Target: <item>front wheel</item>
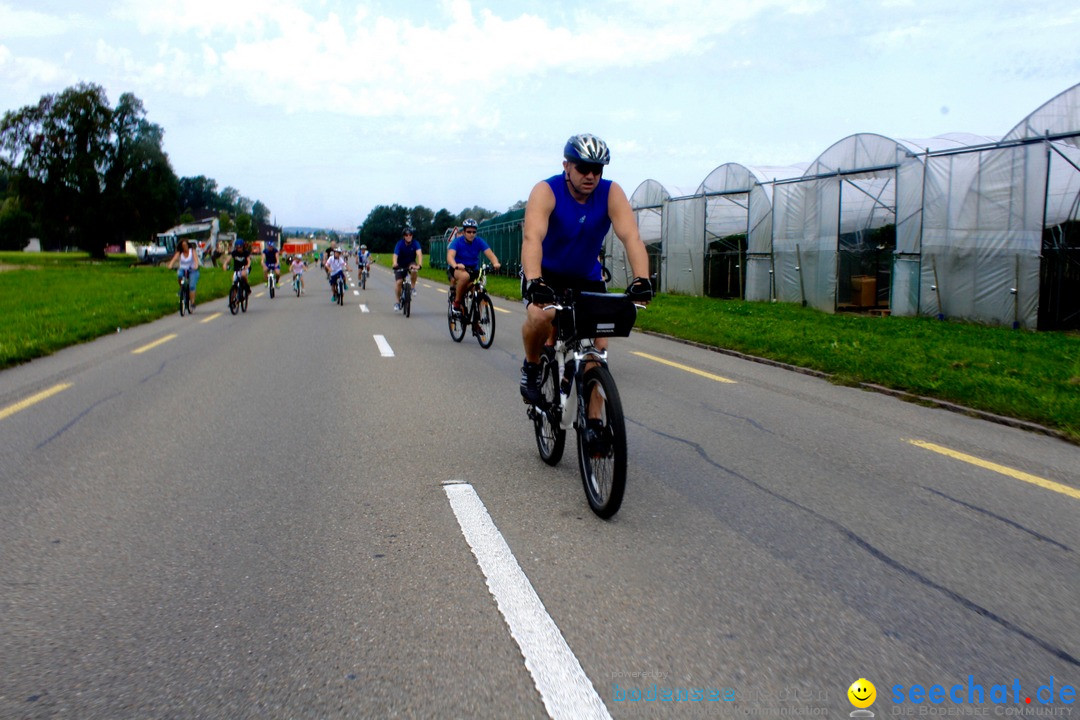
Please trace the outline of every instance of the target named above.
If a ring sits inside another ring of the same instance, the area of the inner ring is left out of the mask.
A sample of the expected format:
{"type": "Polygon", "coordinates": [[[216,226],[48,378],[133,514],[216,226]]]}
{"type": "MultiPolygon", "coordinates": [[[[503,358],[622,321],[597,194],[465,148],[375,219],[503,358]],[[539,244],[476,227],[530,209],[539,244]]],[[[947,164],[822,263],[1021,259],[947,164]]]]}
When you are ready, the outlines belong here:
{"type": "Polygon", "coordinates": [[[541,362],[541,384],[542,402],[540,407],[536,408],[533,418],[536,441],[541,458],[547,465],[554,466],[560,462],[565,447],[566,431],[561,425],[560,416],[560,401],[558,367],[556,363],[545,358],[541,362]]]}
{"type": "Polygon", "coordinates": [[[473,331],[481,347],[487,349],[492,345],[495,331],[495,313],[491,298],[484,292],[476,298],[473,308],[472,316],[474,323],[473,331]]]}
{"type": "Polygon", "coordinates": [[[345,290],[344,285],[344,281],[339,279],[337,282],[336,289],[337,303],[339,306],[343,306],[344,300],[344,294],[345,290]]]}
{"type": "Polygon", "coordinates": [[[407,283],[403,284],[401,300],[402,310],[405,317],[411,317],[411,286],[407,283]]]}
{"type": "Polygon", "coordinates": [[[361,289],[366,291],[366,281],[369,273],[365,270],[361,274],[361,289]]]}
{"type": "Polygon", "coordinates": [[[605,366],[596,366],[585,371],[581,389],[579,418],[585,418],[589,409],[599,404],[600,419],[577,423],[579,467],[588,501],[594,513],[605,520],[611,517],[620,509],[625,489],[627,457],[625,423],[619,395],[612,376],[605,366]]]}
{"type": "Polygon", "coordinates": [[[240,307],[241,311],[246,313],[248,306],[248,301],[250,293],[250,290],[245,291],[241,290],[240,293],[240,307]]]}
{"type": "Polygon", "coordinates": [[[448,303],[447,314],[448,326],[451,337],[455,342],[461,342],[465,333],[465,322],[464,318],[454,313],[453,304],[453,300],[455,296],[454,290],[451,288],[448,292],[448,303]]]}
{"type": "Polygon", "coordinates": [[[234,316],[239,312],[240,302],[240,291],[238,286],[234,284],[230,289],[228,302],[230,311],[234,316]]]}
{"type": "Polygon", "coordinates": [[[299,279],[294,279],[294,290],[298,298],[301,294],[301,285],[299,279]]]}

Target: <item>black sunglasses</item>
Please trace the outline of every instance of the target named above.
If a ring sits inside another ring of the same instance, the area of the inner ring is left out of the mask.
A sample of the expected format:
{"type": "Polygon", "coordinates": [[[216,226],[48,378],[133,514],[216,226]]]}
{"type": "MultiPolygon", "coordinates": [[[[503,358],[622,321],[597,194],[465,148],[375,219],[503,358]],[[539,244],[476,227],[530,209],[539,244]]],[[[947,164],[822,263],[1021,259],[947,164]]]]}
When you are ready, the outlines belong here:
{"type": "Polygon", "coordinates": [[[591,174],[599,176],[603,174],[603,165],[598,163],[589,163],[579,162],[574,164],[576,171],[583,175],[587,175],[591,174]]]}
{"type": "Polygon", "coordinates": [[[474,234],[478,231],[474,229],[466,229],[464,232],[467,234],[474,234]]]}

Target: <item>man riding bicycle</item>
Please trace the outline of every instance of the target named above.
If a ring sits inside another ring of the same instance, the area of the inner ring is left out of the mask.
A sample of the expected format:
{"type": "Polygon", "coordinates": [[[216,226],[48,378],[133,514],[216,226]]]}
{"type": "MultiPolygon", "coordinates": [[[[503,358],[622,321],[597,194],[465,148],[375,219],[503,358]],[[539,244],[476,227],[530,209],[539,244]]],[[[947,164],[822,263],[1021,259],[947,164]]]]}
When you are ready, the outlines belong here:
{"type": "Polygon", "coordinates": [[[278,250],[273,239],[267,243],[263,251],[263,259],[264,271],[268,273],[273,271],[274,275],[275,284],[278,284],[280,279],[279,267],[278,250]]]}
{"type": "Polygon", "coordinates": [[[449,245],[447,252],[447,272],[452,285],[455,289],[454,311],[459,314],[462,312],[462,299],[479,273],[478,265],[480,254],[485,255],[497,271],[501,266],[498,259],[492,249],[478,234],[477,222],[473,219],[466,219],[463,223],[463,235],[454,239],[449,245]]]}
{"type": "Polygon", "coordinates": [[[416,287],[417,272],[422,266],[422,249],[419,241],[413,239],[413,228],[406,226],[402,233],[403,237],[397,243],[392,254],[392,266],[395,278],[395,310],[401,310],[401,296],[403,281],[406,273],[410,273],[412,285],[416,287]]]}
{"type": "MultiPolygon", "coordinates": [[[[522,330],[525,359],[522,367],[520,391],[525,403],[534,404],[541,402],[540,377],[540,360],[544,345],[552,340],[554,310],[546,310],[565,290],[606,292],[600,259],[606,233],[611,227],[624,246],[627,259],[635,277],[626,292],[635,302],[646,303],[653,297],[647,251],[640,237],[635,216],[625,193],[617,183],[602,179],[603,169],[610,161],[610,152],[605,142],[589,133],[570,137],[564,147],[563,172],[536,184],[530,193],[525,212],[522,251],[522,295],[527,304],[525,321],[522,330]]],[[[606,338],[598,338],[595,344],[600,351],[607,348],[606,338]]]]}
{"type": "Polygon", "coordinates": [[[342,256],[342,249],[338,247],[333,249],[332,254],[326,262],[325,267],[327,271],[332,294],[332,302],[337,302],[337,292],[336,283],[339,278],[344,282],[344,274],[346,267],[346,263],[342,256]]]}

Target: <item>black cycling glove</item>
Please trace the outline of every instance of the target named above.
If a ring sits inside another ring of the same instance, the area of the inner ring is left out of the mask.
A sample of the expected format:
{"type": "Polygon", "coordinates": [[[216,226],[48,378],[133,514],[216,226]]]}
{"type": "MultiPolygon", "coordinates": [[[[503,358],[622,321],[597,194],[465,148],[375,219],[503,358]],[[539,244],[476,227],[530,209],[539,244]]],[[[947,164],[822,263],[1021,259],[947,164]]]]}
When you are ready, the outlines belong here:
{"type": "Polygon", "coordinates": [[[636,277],[627,289],[626,294],[630,299],[636,302],[647,302],[651,300],[653,296],[653,291],[652,284],[649,278],[643,277],[636,277]]]}
{"type": "Polygon", "coordinates": [[[542,276],[529,281],[525,291],[525,298],[529,303],[541,306],[555,304],[556,298],[554,290],[544,282],[542,276]]]}

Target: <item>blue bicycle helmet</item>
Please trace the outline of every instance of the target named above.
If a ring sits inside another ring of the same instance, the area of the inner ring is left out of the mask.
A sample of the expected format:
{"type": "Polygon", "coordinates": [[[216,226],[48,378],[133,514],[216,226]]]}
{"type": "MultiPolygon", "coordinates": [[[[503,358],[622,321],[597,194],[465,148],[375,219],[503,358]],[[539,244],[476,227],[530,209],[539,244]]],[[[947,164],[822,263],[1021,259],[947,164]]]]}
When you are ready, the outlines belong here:
{"type": "Polygon", "coordinates": [[[234,248],[240,248],[244,245],[244,241],[242,239],[238,238],[237,238],[234,243],[234,248]]]}
{"type": "Polygon", "coordinates": [[[605,142],[596,136],[587,133],[575,135],[569,138],[564,148],[564,158],[572,162],[591,163],[605,165],[610,163],[610,151],[605,142]]]}
{"type": "Polygon", "coordinates": [[[473,219],[468,219],[464,220],[462,224],[463,228],[477,228],[478,226],[477,222],[473,219]]]}

